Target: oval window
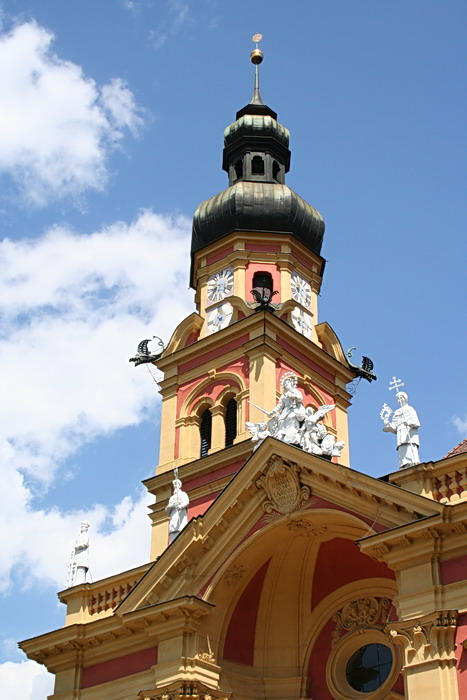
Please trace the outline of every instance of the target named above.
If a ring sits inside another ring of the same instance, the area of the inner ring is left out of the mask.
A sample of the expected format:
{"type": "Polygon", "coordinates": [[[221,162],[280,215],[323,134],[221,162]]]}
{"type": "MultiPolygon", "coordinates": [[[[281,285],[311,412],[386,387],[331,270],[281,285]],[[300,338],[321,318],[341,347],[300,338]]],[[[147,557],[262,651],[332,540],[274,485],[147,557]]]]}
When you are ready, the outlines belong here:
{"type": "Polygon", "coordinates": [[[391,672],[392,664],[392,653],[388,646],[377,643],[372,643],[362,647],[352,654],[347,663],[346,670],[346,678],[349,685],[354,689],[361,692],[371,692],[378,689],[386,680],[391,672]]]}

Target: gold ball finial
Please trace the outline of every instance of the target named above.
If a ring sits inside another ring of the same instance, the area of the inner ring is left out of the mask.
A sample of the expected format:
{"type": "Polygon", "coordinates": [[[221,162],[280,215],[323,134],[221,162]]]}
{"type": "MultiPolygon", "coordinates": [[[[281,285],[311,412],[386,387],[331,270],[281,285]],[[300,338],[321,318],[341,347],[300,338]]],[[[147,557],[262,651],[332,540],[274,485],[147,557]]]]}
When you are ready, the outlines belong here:
{"type": "Polygon", "coordinates": [[[256,48],[251,52],[250,57],[251,62],[255,65],[258,65],[262,63],[264,56],[262,51],[258,48],[258,44],[263,38],[262,34],[257,33],[252,36],[252,41],[256,44],[256,48]]]}

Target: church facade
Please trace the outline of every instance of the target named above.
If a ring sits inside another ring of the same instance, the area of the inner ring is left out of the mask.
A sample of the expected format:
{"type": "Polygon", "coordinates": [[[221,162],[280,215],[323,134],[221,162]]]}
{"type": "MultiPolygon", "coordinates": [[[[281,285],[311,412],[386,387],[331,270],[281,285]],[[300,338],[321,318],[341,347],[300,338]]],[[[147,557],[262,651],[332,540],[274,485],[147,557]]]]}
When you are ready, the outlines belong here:
{"type": "MultiPolygon", "coordinates": [[[[346,387],[357,375],[331,326],[318,320],[318,298],[325,264],[321,252],[325,224],[319,212],[284,184],[290,163],[289,133],[261,98],[256,81],[253,98],[224,132],[223,167],[228,176],[228,188],[200,205],[193,218],[191,284],[195,292],[196,310],[178,326],[156,365],[163,371],[160,455],[156,475],[144,483],[155,499],[151,511],[150,563],[93,583],[80,583],[58,594],[67,609],[65,627],[20,643],[25,653],[57,676],[52,700],[178,700],[189,698],[352,700],[458,700],[467,696],[467,452],[459,450],[440,461],[411,465],[378,480],[349,466],[347,412],[351,399],[346,387]],[[187,496],[188,522],[171,541],[167,511],[175,468],[187,496]]],[[[251,54],[259,64],[261,51],[251,54]]]]}

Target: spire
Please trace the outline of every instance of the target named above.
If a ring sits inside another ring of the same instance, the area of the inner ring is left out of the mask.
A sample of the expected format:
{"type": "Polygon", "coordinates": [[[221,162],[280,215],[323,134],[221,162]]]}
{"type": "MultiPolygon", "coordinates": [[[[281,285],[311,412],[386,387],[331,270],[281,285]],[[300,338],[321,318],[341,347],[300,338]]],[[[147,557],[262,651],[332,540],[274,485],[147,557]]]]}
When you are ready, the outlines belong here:
{"type": "Polygon", "coordinates": [[[255,49],[251,52],[250,57],[251,62],[255,65],[255,75],[254,90],[252,99],[250,104],[260,105],[264,104],[260,93],[259,86],[259,66],[262,62],[264,57],[263,52],[259,49],[258,45],[262,38],[262,34],[258,33],[253,35],[252,40],[256,45],[255,49]]]}

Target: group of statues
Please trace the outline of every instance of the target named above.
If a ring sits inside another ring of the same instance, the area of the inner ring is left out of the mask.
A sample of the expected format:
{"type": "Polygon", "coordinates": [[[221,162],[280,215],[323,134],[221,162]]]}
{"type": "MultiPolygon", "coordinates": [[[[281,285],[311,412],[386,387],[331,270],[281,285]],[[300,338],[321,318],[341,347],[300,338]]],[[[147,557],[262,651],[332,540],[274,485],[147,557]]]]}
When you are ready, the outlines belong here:
{"type": "MultiPolygon", "coordinates": [[[[257,423],[247,422],[246,426],[252,436],[252,440],[257,448],[269,435],[289,444],[301,447],[305,452],[326,457],[340,456],[345,443],[329,433],[321,421],[328,412],[335,408],[334,404],[322,405],[315,409],[311,406],[303,407],[303,393],[297,388],[298,378],[294,372],[288,372],[283,375],[281,382],[282,393],[275,407],[269,412],[257,406],[256,407],[268,416],[268,420],[257,423]]],[[[383,424],[383,431],[395,434],[400,469],[419,464],[419,441],[418,430],[420,423],[415,409],[409,405],[407,392],[398,390],[405,384],[393,376],[388,389],[395,389],[399,408],[394,411],[385,403],[380,413],[383,424]]],[[[182,490],[182,483],[178,477],[178,469],[174,468],[173,491],[165,509],[169,517],[169,543],[173,542],[187,524],[189,499],[188,494],[182,490]]],[[[83,521],[80,527],[80,533],[73,548],[69,565],[67,587],[86,583],[89,572],[89,522],[83,521]]]]}
{"type": "Polygon", "coordinates": [[[246,426],[252,436],[252,440],[258,447],[266,437],[271,436],[289,444],[299,446],[306,452],[327,457],[340,456],[345,443],[341,441],[336,441],[336,437],[327,431],[326,427],[320,422],[328,412],[335,408],[334,404],[322,405],[315,409],[311,406],[303,407],[303,393],[297,388],[298,378],[294,372],[288,372],[283,375],[281,382],[282,394],[275,408],[269,412],[257,407],[268,416],[269,420],[257,423],[247,422],[246,426]]]}
{"type": "MultiPolygon", "coordinates": [[[[257,448],[269,435],[289,444],[301,447],[305,452],[326,457],[340,456],[345,443],[337,440],[335,436],[329,433],[321,421],[328,412],[335,408],[334,404],[322,405],[315,409],[311,406],[303,407],[303,393],[297,388],[298,378],[294,372],[288,372],[283,375],[281,382],[282,393],[275,407],[269,412],[258,406],[253,405],[268,416],[268,420],[256,423],[247,422],[246,426],[252,436],[252,440],[257,448]]],[[[408,394],[400,389],[405,384],[393,376],[388,389],[395,389],[399,408],[394,411],[385,403],[380,414],[383,424],[383,431],[395,433],[399,465],[401,469],[420,463],[419,454],[419,439],[418,430],[420,423],[415,409],[408,404],[408,394]]]]}

